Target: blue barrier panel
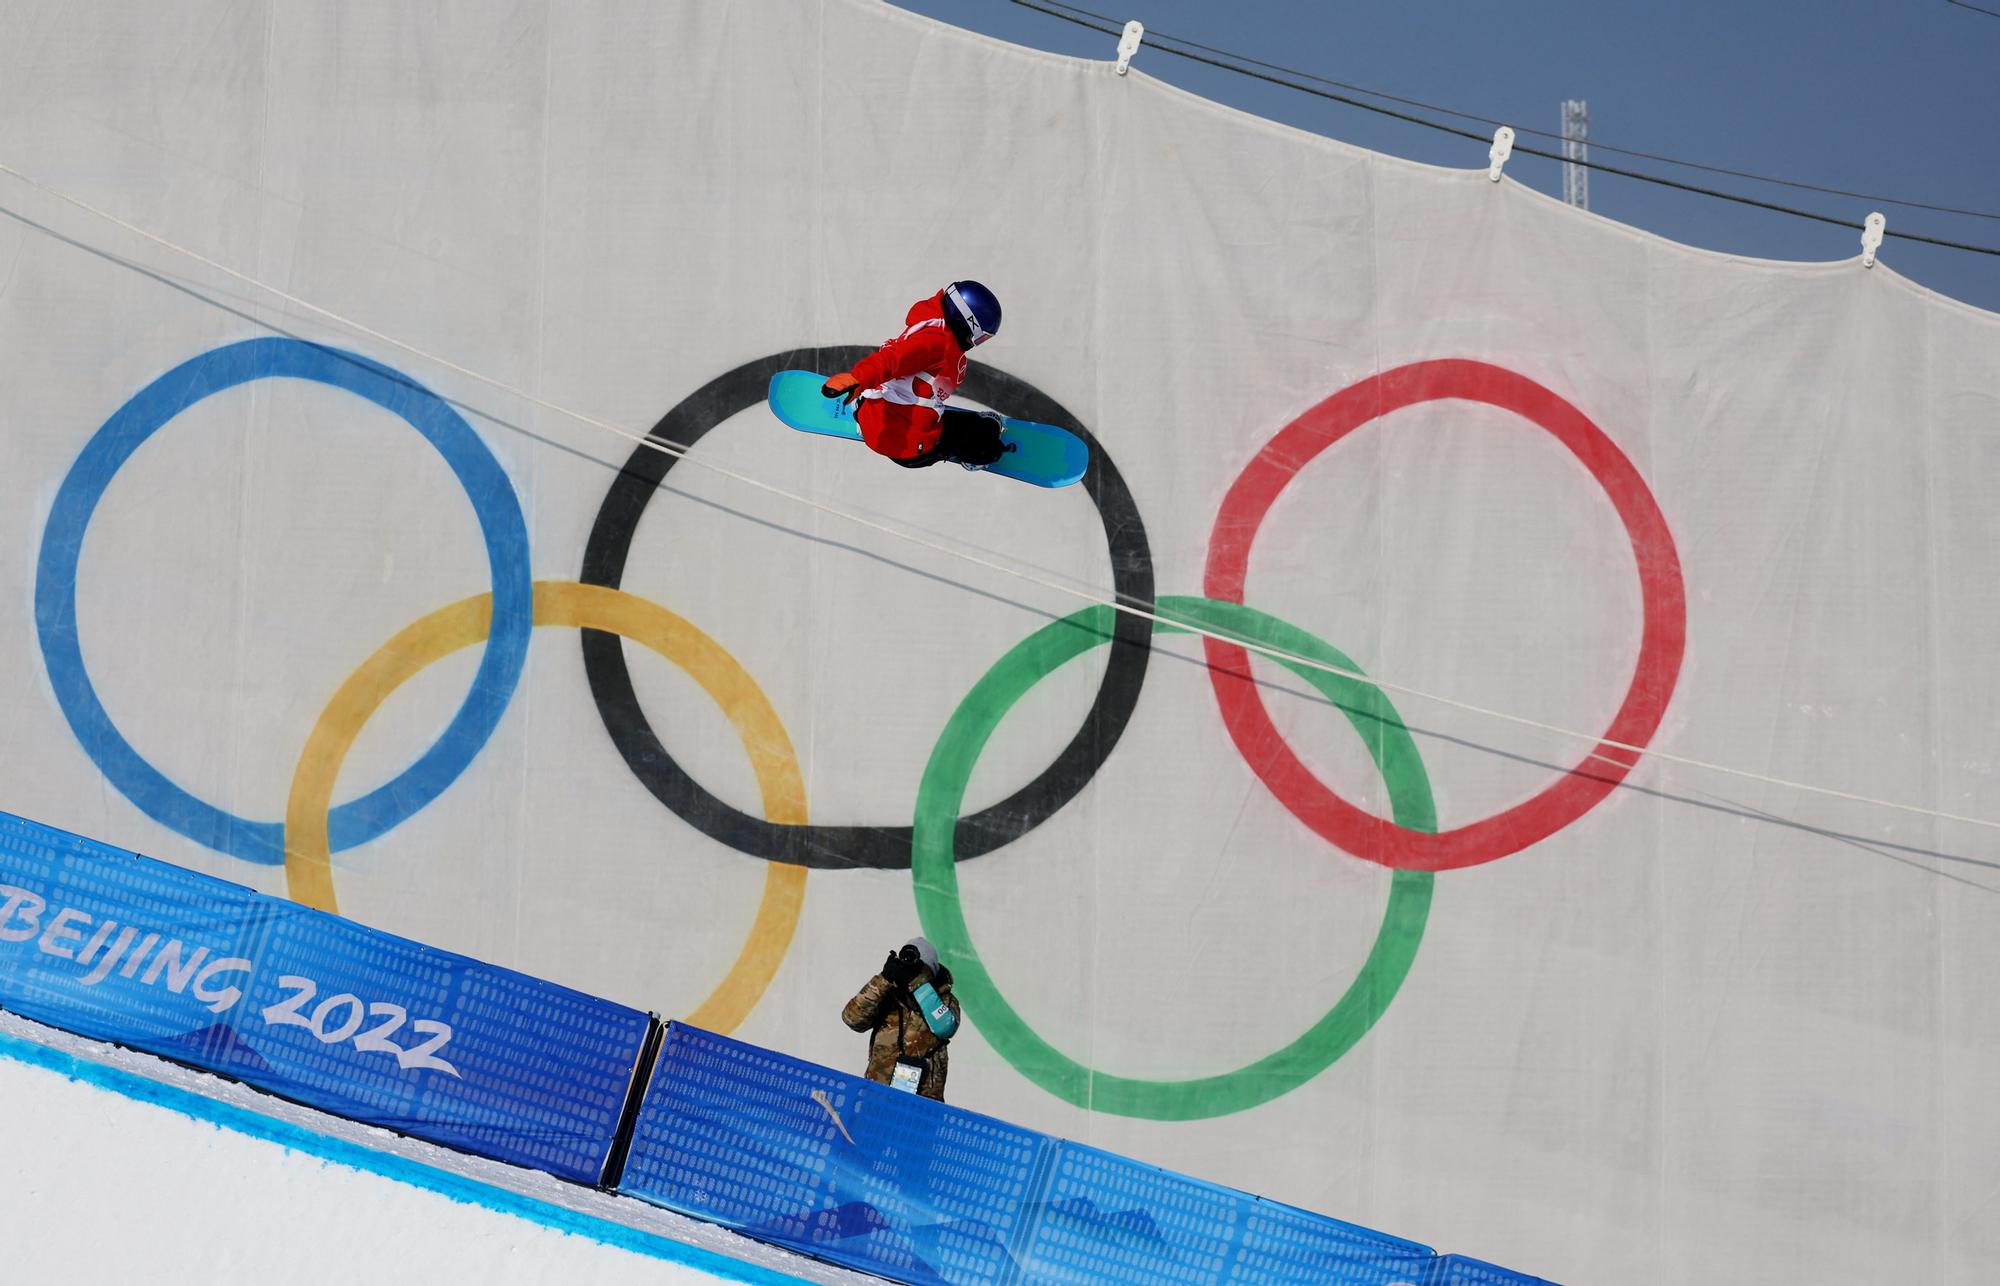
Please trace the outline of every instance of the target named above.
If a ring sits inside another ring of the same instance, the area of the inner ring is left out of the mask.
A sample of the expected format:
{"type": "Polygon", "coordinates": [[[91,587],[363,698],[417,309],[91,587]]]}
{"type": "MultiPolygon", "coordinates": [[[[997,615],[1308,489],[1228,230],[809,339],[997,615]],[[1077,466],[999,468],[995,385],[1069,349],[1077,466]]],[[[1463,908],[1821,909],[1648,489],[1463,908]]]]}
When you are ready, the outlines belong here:
{"type": "Polygon", "coordinates": [[[1014,1278],[1012,1244],[1020,1236],[1032,1182],[1053,1147],[1050,1139],[1026,1130],[676,1023],[670,1026],[639,1114],[620,1191],[735,1228],[755,1237],[910,1283],[995,1282],[1014,1278]]]}
{"type": "Polygon", "coordinates": [[[909,1283],[1064,1282],[1088,1283],[1255,1282],[1418,1286],[1436,1259],[1428,1248],[1083,1146],[1062,1141],[675,1023],[669,1031],[638,1116],[621,1191],[736,1228],[762,1239],[909,1283]]]}
{"type": "Polygon", "coordinates": [[[583,1182],[599,1181],[650,1023],[648,1015],[505,969],[494,967],[0,812],[0,1006],[37,1021],[200,1066],[337,1115],[583,1182]]]}
{"type": "Polygon", "coordinates": [[[1022,1267],[1032,1281],[1148,1284],[1164,1281],[1234,1283],[1316,1283],[1330,1286],[1416,1286],[1435,1258],[1430,1248],[1065,1140],[1038,1205],[1036,1225],[1022,1257],[1022,1267]]]}

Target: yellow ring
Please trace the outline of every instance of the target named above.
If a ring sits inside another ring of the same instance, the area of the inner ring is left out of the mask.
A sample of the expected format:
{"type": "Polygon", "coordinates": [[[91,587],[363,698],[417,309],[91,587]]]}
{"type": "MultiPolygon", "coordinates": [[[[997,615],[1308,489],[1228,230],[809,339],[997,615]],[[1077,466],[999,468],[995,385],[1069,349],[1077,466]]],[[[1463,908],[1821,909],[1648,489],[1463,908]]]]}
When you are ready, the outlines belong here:
{"type": "MultiPolygon", "coordinates": [[[[338,772],[362,728],[395,689],[436,660],[489,637],[493,596],[488,592],[439,609],[396,634],[344,682],[317,721],[307,741],[291,785],[285,819],[286,869],[289,894],[296,902],[338,914],[331,873],[328,816],[338,772]]],[[[533,624],[602,630],[638,642],[676,664],[698,682],[731,721],[752,761],[767,821],[801,826],[807,819],[803,780],[793,747],[768,699],[736,660],[710,637],[662,606],[619,590],[573,582],[537,581],[533,588],[533,624]]],[[[769,861],[764,890],[748,940],[725,979],[685,1021],[722,1034],[732,1031],[759,1001],[789,948],[801,912],[807,868],[769,861]]]]}

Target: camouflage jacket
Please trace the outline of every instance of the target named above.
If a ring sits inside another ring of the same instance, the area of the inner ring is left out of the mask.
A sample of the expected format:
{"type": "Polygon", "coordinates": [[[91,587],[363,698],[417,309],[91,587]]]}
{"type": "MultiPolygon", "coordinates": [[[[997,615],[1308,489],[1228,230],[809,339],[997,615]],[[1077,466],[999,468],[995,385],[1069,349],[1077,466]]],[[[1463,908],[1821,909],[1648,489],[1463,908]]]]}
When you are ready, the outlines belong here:
{"type": "MultiPolygon", "coordinates": [[[[924,1070],[917,1093],[941,1101],[948,1070],[948,1045],[931,1031],[910,991],[877,974],[843,1007],[842,1022],[855,1031],[872,1033],[865,1073],[867,1079],[888,1085],[899,1056],[922,1063],[924,1070]]],[[[950,970],[942,967],[930,981],[955,1018],[963,1019],[960,1004],[953,993],[950,970]]]]}

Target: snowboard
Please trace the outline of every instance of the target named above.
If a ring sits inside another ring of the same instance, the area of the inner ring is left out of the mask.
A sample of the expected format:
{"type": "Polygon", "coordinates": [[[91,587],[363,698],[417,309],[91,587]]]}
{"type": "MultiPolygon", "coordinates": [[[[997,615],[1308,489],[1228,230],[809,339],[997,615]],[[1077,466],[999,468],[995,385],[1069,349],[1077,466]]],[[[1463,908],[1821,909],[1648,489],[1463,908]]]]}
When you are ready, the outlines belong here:
{"type": "MultiPolygon", "coordinates": [[[[1082,478],[1089,462],[1089,449],[1079,437],[1057,426],[1003,417],[1002,441],[1015,447],[984,471],[1051,489],[1074,484],[1082,478]]],[[[854,416],[854,406],[838,398],[825,398],[820,391],[827,377],[806,370],[784,370],[771,377],[767,401],[778,420],[795,430],[859,441],[863,437],[854,416]]]]}

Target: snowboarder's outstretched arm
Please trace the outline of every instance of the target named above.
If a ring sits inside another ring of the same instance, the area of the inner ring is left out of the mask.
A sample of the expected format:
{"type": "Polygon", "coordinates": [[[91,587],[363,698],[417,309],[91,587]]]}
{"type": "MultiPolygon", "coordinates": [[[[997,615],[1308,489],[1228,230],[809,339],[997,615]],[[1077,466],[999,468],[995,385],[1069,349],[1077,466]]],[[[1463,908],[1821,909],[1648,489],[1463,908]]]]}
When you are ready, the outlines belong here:
{"type": "Polygon", "coordinates": [[[934,325],[906,332],[854,365],[850,373],[863,389],[878,387],[892,380],[928,372],[959,355],[947,329],[934,325]]]}
{"type": "Polygon", "coordinates": [[[860,361],[849,371],[830,377],[821,390],[828,397],[843,396],[850,402],[867,390],[878,388],[896,379],[924,374],[957,357],[957,350],[947,331],[934,326],[908,331],[860,361]]]}

